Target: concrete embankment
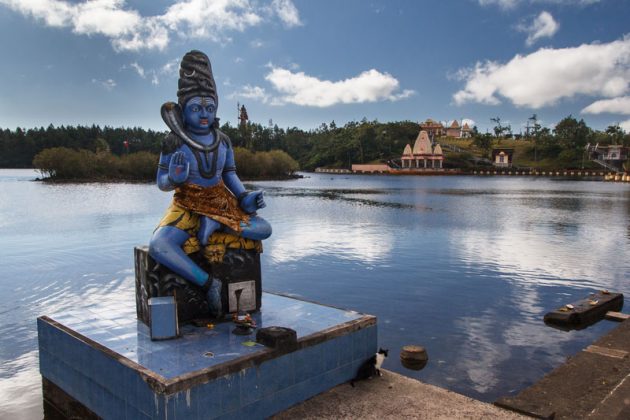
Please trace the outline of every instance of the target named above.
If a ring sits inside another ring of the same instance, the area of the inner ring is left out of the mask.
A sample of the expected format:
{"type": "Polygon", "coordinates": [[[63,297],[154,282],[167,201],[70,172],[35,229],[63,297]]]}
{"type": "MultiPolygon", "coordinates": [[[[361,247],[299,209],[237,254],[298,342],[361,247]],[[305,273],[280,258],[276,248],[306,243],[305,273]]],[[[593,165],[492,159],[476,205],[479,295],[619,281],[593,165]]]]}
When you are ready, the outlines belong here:
{"type": "Polygon", "coordinates": [[[383,376],[359,382],[354,388],[347,384],[340,385],[330,390],[273,417],[277,420],[286,420],[295,418],[376,419],[522,419],[526,418],[626,420],[630,418],[630,320],[626,320],[613,330],[577,354],[568,358],[566,362],[536,383],[513,397],[502,398],[492,405],[385,370],[383,376]]]}
{"type": "Polygon", "coordinates": [[[541,418],[568,419],[630,419],[630,321],[625,320],[613,330],[577,354],[569,358],[567,362],[547,375],[540,381],[513,397],[507,397],[497,401],[497,405],[541,418]]]}
{"type": "Polygon", "coordinates": [[[528,418],[511,411],[504,410],[498,407],[469,398],[462,395],[403,376],[396,373],[383,370],[383,376],[357,382],[354,388],[348,384],[343,384],[274,416],[273,420],[308,419],[441,419],[503,419],[507,420],[528,418]]]}

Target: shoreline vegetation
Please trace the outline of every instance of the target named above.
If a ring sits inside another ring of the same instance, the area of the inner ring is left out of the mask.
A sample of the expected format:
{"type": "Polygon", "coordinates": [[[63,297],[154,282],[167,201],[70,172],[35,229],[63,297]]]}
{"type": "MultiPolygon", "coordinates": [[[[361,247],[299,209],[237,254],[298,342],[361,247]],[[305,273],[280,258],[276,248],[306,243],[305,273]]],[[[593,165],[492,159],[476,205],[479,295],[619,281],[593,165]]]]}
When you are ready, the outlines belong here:
{"type": "MultiPolygon", "coordinates": [[[[419,132],[419,124],[413,121],[381,122],[364,119],[337,126],[334,121],[321,124],[318,128],[306,131],[296,127],[284,129],[250,122],[235,128],[228,123],[221,125],[221,130],[229,136],[235,149],[236,166],[240,177],[245,180],[270,179],[284,179],[294,177],[296,171],[313,171],[317,168],[338,169],[350,169],[352,164],[388,163],[399,160],[407,144],[413,144],[419,132]]],[[[92,126],[50,126],[23,130],[0,129],[0,168],[35,168],[44,177],[58,182],[68,180],[77,182],[154,181],[162,140],[167,133],[139,128],[119,128],[92,126]]],[[[496,125],[493,133],[480,133],[473,126],[471,138],[461,139],[443,136],[434,140],[442,145],[445,156],[444,168],[470,172],[486,168],[493,148],[506,147],[514,149],[514,167],[541,170],[588,169],[600,168],[585,158],[585,145],[619,145],[630,146],[630,135],[617,126],[610,126],[603,131],[594,130],[570,115],[557,123],[553,129],[541,127],[535,114],[528,121],[526,133],[513,134],[510,126],[502,123],[498,117],[491,119],[496,125]]]]}
{"type": "MultiPolygon", "coordinates": [[[[42,175],[42,181],[53,182],[151,182],[155,180],[159,155],[151,152],[141,151],[118,156],[111,153],[106,147],[95,152],[83,149],[76,150],[64,147],[55,147],[44,150],[37,154],[33,160],[33,168],[42,175]]],[[[240,177],[244,180],[275,179],[286,179],[295,177],[294,173],[299,169],[297,162],[284,152],[279,150],[274,150],[267,152],[252,152],[242,148],[238,147],[234,150],[236,163],[240,177]]]]}

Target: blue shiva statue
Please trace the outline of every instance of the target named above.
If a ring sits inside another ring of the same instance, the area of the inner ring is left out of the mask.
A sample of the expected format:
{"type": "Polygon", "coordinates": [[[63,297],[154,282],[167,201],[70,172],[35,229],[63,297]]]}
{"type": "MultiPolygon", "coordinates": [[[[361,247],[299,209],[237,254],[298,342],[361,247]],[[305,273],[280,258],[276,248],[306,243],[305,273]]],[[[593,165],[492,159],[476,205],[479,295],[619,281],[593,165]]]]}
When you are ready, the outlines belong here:
{"type": "Polygon", "coordinates": [[[224,232],[257,241],[268,238],[271,234],[271,227],[268,222],[256,215],[258,209],[265,207],[263,191],[246,191],[236,172],[234,153],[228,136],[219,130],[216,116],[218,97],[209,59],[204,53],[195,50],[187,53],[183,58],[180,66],[177,96],[179,103],[167,102],[161,107],[161,116],[171,131],[163,142],[157,173],[157,184],[161,191],[175,191],[173,201],[152,237],[149,246],[149,254],[155,260],[190,282],[204,289],[207,295],[211,314],[221,314],[221,282],[205,271],[190,258],[183,248],[186,242],[192,238],[197,240],[202,247],[206,246],[212,234],[216,232],[224,232]]]}

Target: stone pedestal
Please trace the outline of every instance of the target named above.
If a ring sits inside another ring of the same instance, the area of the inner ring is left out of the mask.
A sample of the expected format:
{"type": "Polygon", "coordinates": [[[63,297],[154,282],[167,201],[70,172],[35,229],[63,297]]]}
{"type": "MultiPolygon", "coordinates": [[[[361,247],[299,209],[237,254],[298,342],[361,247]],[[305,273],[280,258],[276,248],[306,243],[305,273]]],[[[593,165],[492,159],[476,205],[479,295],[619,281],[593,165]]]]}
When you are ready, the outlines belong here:
{"type": "Polygon", "coordinates": [[[289,350],[282,346],[272,348],[255,343],[255,331],[248,336],[232,335],[233,324],[226,322],[217,324],[212,328],[184,325],[180,340],[152,341],[146,324],[134,320],[134,301],[130,299],[53,314],[38,318],[39,359],[47,418],[144,419],[184,420],[193,419],[263,419],[355,377],[361,365],[375,354],[377,347],[377,329],[375,317],[264,292],[262,309],[252,315],[261,330],[282,326],[296,332],[296,340],[289,350]]]}
{"type": "MultiPolygon", "coordinates": [[[[210,319],[208,304],[203,290],[187,281],[167,268],[161,265],[148,255],[148,247],[135,247],[136,301],[137,317],[146,324],[150,324],[150,315],[148,300],[153,297],[170,296],[175,296],[177,303],[179,322],[183,323],[199,319],[210,319]]],[[[221,298],[224,315],[236,312],[237,308],[235,292],[241,288],[240,309],[250,312],[260,310],[262,289],[261,282],[260,255],[256,250],[226,249],[222,263],[209,263],[200,256],[190,255],[194,260],[207,272],[222,282],[221,298]]]]}

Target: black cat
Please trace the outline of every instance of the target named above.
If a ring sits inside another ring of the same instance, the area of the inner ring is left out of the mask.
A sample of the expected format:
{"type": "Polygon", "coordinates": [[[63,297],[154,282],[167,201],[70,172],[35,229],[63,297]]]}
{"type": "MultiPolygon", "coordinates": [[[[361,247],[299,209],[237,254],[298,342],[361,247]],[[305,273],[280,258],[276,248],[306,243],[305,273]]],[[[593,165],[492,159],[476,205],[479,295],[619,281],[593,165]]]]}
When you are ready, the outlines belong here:
{"type": "Polygon", "coordinates": [[[372,377],[376,375],[382,376],[380,369],[384,360],[388,357],[388,349],[379,348],[378,352],[371,357],[362,364],[359,368],[355,378],[351,380],[350,384],[354,387],[354,383],[357,381],[367,379],[372,377]]]}

